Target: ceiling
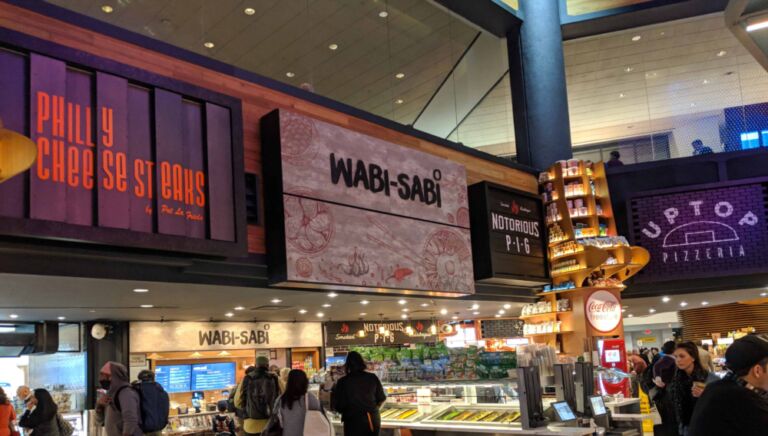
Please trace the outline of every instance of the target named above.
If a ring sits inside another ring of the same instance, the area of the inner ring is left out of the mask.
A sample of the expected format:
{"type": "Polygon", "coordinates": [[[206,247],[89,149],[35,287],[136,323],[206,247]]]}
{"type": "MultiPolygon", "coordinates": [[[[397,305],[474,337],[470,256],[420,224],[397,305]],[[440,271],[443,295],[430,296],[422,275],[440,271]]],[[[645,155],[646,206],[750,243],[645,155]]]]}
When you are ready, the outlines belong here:
{"type": "Polygon", "coordinates": [[[764,299],[768,305],[768,290],[764,288],[747,289],[678,295],[670,294],[665,296],[623,299],[622,304],[625,310],[624,314],[625,320],[632,319],[629,324],[653,324],[666,313],[695,308],[713,306],[757,299],[764,299]],[[664,302],[664,297],[668,297],[668,301],[664,302]]]}
{"type": "Polygon", "coordinates": [[[339,294],[332,299],[326,292],[307,292],[276,289],[218,286],[63,277],[4,274],[0,274],[0,320],[11,320],[11,314],[17,315],[16,321],[54,320],[63,316],[69,321],[114,320],[157,321],[162,320],[197,321],[220,320],[243,321],[308,321],[400,319],[404,314],[413,319],[435,318],[450,321],[454,315],[459,319],[492,318],[501,310],[506,310],[505,315],[519,316],[523,303],[481,300],[470,297],[459,299],[443,299],[382,295],[339,294]],[[133,289],[149,289],[148,293],[134,293],[133,289]],[[363,299],[370,301],[367,305],[360,304],[363,299]],[[150,303],[153,308],[140,308],[150,303]],[[305,314],[298,313],[301,309],[308,310],[305,314]],[[234,314],[231,318],[224,315],[229,312],[234,314]],[[318,312],[322,312],[324,317],[317,317],[318,312]],[[245,309],[235,310],[239,305],[245,309]],[[407,304],[398,304],[403,299],[407,304]],[[276,298],[283,301],[273,303],[276,298]],[[321,307],[329,303],[332,307],[321,307]]]}
{"type": "Polygon", "coordinates": [[[64,0],[48,0],[48,2],[126,29],[295,86],[308,86],[317,93],[366,111],[406,124],[412,124],[462,54],[478,33],[476,29],[427,1],[420,0],[64,0]],[[109,6],[110,13],[103,12],[103,6],[109,6]],[[210,49],[205,43],[213,43],[210,49]]]}

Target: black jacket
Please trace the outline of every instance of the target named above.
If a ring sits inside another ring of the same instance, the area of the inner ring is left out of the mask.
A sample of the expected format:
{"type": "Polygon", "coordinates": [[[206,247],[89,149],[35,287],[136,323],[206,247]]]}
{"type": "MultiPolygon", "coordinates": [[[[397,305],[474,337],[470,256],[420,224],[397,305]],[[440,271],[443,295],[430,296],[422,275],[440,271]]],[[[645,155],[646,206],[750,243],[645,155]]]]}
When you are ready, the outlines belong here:
{"type": "Polygon", "coordinates": [[[345,416],[369,413],[378,415],[378,406],[386,400],[386,396],[378,377],[374,374],[366,372],[356,372],[347,375],[340,379],[334,387],[332,397],[334,410],[342,414],[344,420],[345,416]]]}
{"type": "Polygon", "coordinates": [[[690,423],[689,434],[693,436],[765,436],[768,432],[768,398],[762,397],[755,392],[741,385],[734,380],[721,380],[708,385],[697,403],[690,423]]]}

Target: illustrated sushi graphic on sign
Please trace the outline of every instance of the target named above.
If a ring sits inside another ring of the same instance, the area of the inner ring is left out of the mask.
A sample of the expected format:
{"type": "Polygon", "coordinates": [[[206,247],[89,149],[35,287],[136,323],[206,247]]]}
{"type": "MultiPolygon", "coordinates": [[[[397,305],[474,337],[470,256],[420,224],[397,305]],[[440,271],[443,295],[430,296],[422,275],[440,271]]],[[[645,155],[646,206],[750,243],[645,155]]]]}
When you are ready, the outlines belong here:
{"type": "Polygon", "coordinates": [[[702,277],[716,275],[725,268],[728,272],[758,270],[768,264],[768,259],[761,248],[766,242],[765,200],[766,190],[764,183],[752,183],[711,189],[704,189],[641,197],[632,200],[632,208],[637,218],[635,232],[636,242],[651,252],[651,262],[638,279],[702,277]]]}

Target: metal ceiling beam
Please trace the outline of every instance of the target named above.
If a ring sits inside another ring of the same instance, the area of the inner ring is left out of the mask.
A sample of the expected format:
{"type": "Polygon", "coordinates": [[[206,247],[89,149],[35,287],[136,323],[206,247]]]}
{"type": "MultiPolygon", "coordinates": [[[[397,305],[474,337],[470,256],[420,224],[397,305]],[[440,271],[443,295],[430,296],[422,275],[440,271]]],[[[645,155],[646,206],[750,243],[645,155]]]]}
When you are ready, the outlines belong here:
{"type": "MultiPolygon", "coordinates": [[[[745,11],[750,4],[750,0],[730,0],[725,10],[725,23],[728,28],[745,48],[766,71],[768,71],[768,56],[747,31],[742,24],[745,19],[745,11]]],[[[755,11],[750,11],[747,15],[755,15],[755,11]]],[[[763,12],[768,12],[768,8],[763,12]]]]}

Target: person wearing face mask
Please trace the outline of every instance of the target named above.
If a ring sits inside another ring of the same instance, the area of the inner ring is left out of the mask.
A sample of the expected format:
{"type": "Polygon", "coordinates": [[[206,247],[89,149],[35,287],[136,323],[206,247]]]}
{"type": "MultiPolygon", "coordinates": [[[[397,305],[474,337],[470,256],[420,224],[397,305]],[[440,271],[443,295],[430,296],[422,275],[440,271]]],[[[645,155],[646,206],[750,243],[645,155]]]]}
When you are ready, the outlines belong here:
{"type": "Polygon", "coordinates": [[[729,373],[724,379],[708,385],[704,393],[699,400],[691,420],[690,435],[701,436],[763,436],[768,434],[768,335],[749,335],[735,341],[726,351],[725,358],[729,373]]]}
{"type": "Polygon", "coordinates": [[[677,345],[674,353],[676,368],[673,378],[668,388],[674,408],[675,420],[677,427],[677,435],[686,436],[696,433],[690,433],[689,428],[692,415],[698,399],[703,393],[707,384],[718,380],[716,376],[708,371],[702,366],[698,348],[693,342],[684,342],[677,345]]]}
{"type": "Polygon", "coordinates": [[[128,371],[124,365],[116,362],[108,362],[100,369],[99,382],[102,388],[108,392],[98,399],[96,408],[97,422],[104,427],[107,436],[144,436],[140,427],[141,423],[140,400],[138,392],[131,387],[128,371]]]}

